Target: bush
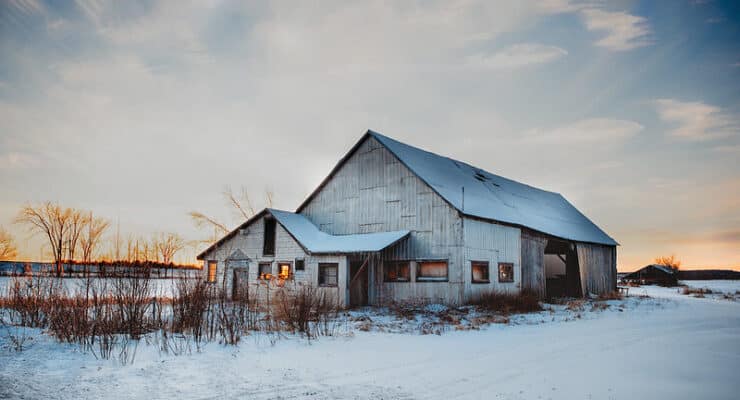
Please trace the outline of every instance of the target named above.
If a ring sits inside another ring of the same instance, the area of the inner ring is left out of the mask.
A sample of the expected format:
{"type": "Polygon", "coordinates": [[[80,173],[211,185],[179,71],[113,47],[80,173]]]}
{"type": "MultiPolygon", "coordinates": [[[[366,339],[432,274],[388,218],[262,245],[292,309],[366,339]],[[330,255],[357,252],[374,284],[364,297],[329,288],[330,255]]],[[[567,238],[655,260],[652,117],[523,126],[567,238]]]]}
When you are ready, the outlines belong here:
{"type": "Polygon", "coordinates": [[[530,291],[524,290],[519,293],[511,293],[492,290],[478,295],[473,300],[471,304],[476,306],[484,310],[489,311],[499,312],[504,314],[537,312],[542,310],[537,294],[530,291]]]}

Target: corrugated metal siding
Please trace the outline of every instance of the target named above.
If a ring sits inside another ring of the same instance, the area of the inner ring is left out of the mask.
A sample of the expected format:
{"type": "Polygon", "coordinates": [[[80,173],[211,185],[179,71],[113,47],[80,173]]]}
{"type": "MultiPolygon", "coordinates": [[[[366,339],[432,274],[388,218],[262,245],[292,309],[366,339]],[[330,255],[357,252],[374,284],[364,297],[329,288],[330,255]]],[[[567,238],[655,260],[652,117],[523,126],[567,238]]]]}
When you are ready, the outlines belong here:
{"type": "Polygon", "coordinates": [[[473,219],[464,218],[464,277],[466,298],[470,299],[483,292],[494,290],[512,292],[518,291],[521,287],[522,274],[520,240],[521,230],[516,228],[473,219]],[[472,261],[489,261],[489,273],[490,283],[486,284],[478,283],[472,284],[472,261]],[[514,282],[498,282],[498,262],[514,264],[514,282]]]}
{"type": "MultiPolygon", "coordinates": [[[[464,285],[462,258],[462,220],[457,212],[412,173],[389,152],[373,138],[369,137],[301,211],[305,215],[324,231],[333,234],[349,234],[401,230],[411,230],[410,237],[382,254],[384,259],[406,260],[427,259],[447,259],[449,264],[449,283],[412,282],[406,283],[383,283],[382,262],[372,262],[371,276],[377,277],[371,290],[370,299],[377,303],[392,299],[398,301],[414,299],[426,299],[451,303],[460,303],[463,297],[464,285]]],[[[416,270],[412,265],[412,275],[416,270]]]]}
{"type": "Polygon", "coordinates": [[[616,266],[616,247],[584,243],[577,243],[576,247],[578,256],[583,294],[587,295],[591,294],[596,295],[606,294],[615,290],[617,281],[616,266]]]}

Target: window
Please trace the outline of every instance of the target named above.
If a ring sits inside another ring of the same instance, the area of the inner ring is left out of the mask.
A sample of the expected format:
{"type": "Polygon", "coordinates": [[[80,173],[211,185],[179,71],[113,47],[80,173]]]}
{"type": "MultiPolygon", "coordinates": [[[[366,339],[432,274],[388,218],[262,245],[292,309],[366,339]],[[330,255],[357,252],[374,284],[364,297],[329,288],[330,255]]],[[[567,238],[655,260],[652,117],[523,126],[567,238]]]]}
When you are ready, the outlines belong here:
{"type": "Polygon", "coordinates": [[[263,250],[263,255],[268,256],[274,256],[275,252],[275,242],[276,226],[276,222],[274,218],[264,218],[264,227],[263,250]]]}
{"type": "Polygon", "coordinates": [[[319,269],[318,282],[319,286],[337,287],[338,279],[338,263],[319,263],[319,269]]]}
{"type": "Polygon", "coordinates": [[[498,263],[499,275],[499,282],[514,282],[514,268],[512,263],[498,263]]]}
{"type": "Polygon", "coordinates": [[[208,261],[207,272],[207,282],[212,283],[216,282],[217,272],[217,261],[208,261]]]}
{"type": "Polygon", "coordinates": [[[305,260],[303,259],[295,259],[295,270],[297,271],[301,271],[305,270],[305,260]]]}
{"type": "Polygon", "coordinates": [[[258,279],[263,280],[267,280],[271,279],[272,275],[272,264],[270,263],[260,263],[258,269],[258,279]]]}
{"type": "Polygon", "coordinates": [[[410,266],[408,261],[398,261],[392,262],[384,263],[384,278],[385,282],[408,282],[410,279],[410,266]]]}
{"type": "Polygon", "coordinates": [[[485,261],[471,261],[472,279],[472,283],[490,283],[489,272],[489,263],[485,261]]]}
{"type": "Polygon", "coordinates": [[[291,263],[289,262],[282,262],[278,263],[278,278],[281,280],[286,280],[291,278],[292,277],[291,268],[291,263]]]}
{"type": "Polygon", "coordinates": [[[417,263],[417,275],[416,280],[420,282],[425,281],[448,281],[448,265],[447,261],[421,261],[417,263]]]}

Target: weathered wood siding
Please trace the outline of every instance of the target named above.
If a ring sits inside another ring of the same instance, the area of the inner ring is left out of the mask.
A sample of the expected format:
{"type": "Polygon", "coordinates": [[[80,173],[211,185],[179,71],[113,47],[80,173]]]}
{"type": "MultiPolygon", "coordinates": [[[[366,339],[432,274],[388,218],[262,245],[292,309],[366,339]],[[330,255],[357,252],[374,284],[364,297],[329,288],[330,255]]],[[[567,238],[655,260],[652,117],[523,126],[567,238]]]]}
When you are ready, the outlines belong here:
{"type": "Polygon", "coordinates": [[[582,289],[584,295],[601,295],[615,290],[617,282],[616,261],[616,246],[610,246],[600,245],[585,243],[577,243],[576,247],[577,251],[580,271],[582,289]]]}
{"type": "Polygon", "coordinates": [[[217,278],[217,284],[224,287],[230,295],[233,275],[231,267],[226,260],[238,249],[249,258],[248,265],[248,286],[251,296],[255,295],[265,299],[268,289],[273,292],[279,288],[276,284],[258,280],[259,271],[258,264],[268,262],[272,264],[272,274],[278,274],[277,263],[290,261],[294,275],[292,280],[287,281],[283,287],[289,290],[293,290],[305,286],[318,286],[318,263],[338,263],[338,288],[321,288],[334,296],[341,304],[345,304],[345,299],[347,276],[346,257],[342,255],[324,255],[312,256],[307,254],[304,250],[279,223],[276,227],[275,256],[263,256],[264,218],[260,218],[255,221],[241,233],[237,234],[209,253],[204,255],[203,279],[207,278],[207,267],[209,261],[218,261],[217,278]],[[301,271],[295,271],[295,261],[298,257],[305,260],[305,269],[301,271]]]}
{"type": "Polygon", "coordinates": [[[427,299],[459,304],[463,298],[465,283],[469,278],[464,272],[462,257],[462,220],[457,211],[453,208],[407,168],[391,153],[373,138],[368,137],[345,163],[300,212],[305,215],[324,231],[333,234],[348,234],[403,230],[408,230],[412,232],[409,238],[382,254],[384,259],[405,260],[448,259],[449,282],[415,282],[415,265],[411,266],[412,282],[383,283],[382,262],[373,262],[370,270],[371,284],[369,299],[371,304],[379,304],[389,300],[401,301],[416,299],[427,299]]]}
{"type": "Polygon", "coordinates": [[[534,233],[522,231],[521,236],[521,259],[522,281],[522,289],[530,290],[535,292],[543,299],[546,295],[546,282],[544,258],[544,253],[547,243],[547,239],[534,233]]]}
{"type": "Polygon", "coordinates": [[[471,299],[483,292],[494,290],[498,291],[515,292],[520,290],[522,277],[520,239],[521,234],[520,229],[475,219],[464,218],[464,254],[465,298],[471,299]],[[484,261],[489,263],[489,273],[490,283],[472,283],[472,261],[484,261]],[[498,269],[498,262],[514,264],[514,282],[499,282],[498,269]]]}

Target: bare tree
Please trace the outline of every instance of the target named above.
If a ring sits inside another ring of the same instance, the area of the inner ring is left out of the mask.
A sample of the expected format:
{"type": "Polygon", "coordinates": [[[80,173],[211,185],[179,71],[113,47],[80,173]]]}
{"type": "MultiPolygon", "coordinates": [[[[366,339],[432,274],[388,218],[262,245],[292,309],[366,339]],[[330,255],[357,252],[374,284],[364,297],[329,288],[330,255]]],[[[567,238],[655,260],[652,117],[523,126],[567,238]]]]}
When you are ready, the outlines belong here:
{"type": "Polygon", "coordinates": [[[37,207],[34,207],[30,205],[24,206],[20,211],[15,220],[16,223],[26,225],[32,233],[40,233],[46,236],[49,241],[56,266],[58,276],[62,275],[63,246],[69,230],[71,210],[49,202],[47,202],[37,207]]]}
{"type": "Polygon", "coordinates": [[[0,227],[0,260],[9,260],[17,257],[17,248],[14,239],[11,234],[4,229],[5,228],[0,227]]]}
{"type": "Polygon", "coordinates": [[[679,270],[681,265],[681,261],[676,258],[674,254],[670,256],[664,256],[658,257],[654,260],[656,264],[665,266],[677,271],[678,270],[679,270]]]}
{"type": "Polygon", "coordinates": [[[155,241],[157,250],[163,263],[168,264],[172,262],[176,253],[183,249],[185,245],[184,239],[179,235],[175,233],[160,233],[155,241]]]}
{"type": "Polygon", "coordinates": [[[80,245],[82,253],[82,258],[85,263],[89,263],[93,259],[96,249],[100,242],[102,236],[109,226],[109,222],[103,218],[99,217],[94,217],[91,211],[87,217],[87,223],[80,237],[80,245]]]}
{"type": "Polygon", "coordinates": [[[69,228],[66,243],[67,241],[67,259],[70,261],[75,261],[75,255],[81,233],[88,223],[87,215],[82,211],[74,209],[69,209],[69,228]]]}
{"type": "MultiPolygon", "coordinates": [[[[242,187],[238,196],[236,195],[230,187],[226,187],[222,194],[235,220],[234,226],[250,218],[257,213],[246,188],[242,187]]],[[[218,239],[218,237],[225,235],[231,230],[227,225],[231,225],[198,211],[192,211],[188,213],[197,228],[209,228],[213,229],[213,237],[200,242],[202,243],[210,243],[218,239]]],[[[268,207],[272,207],[273,203],[273,193],[266,189],[265,194],[265,203],[268,207]]]]}

